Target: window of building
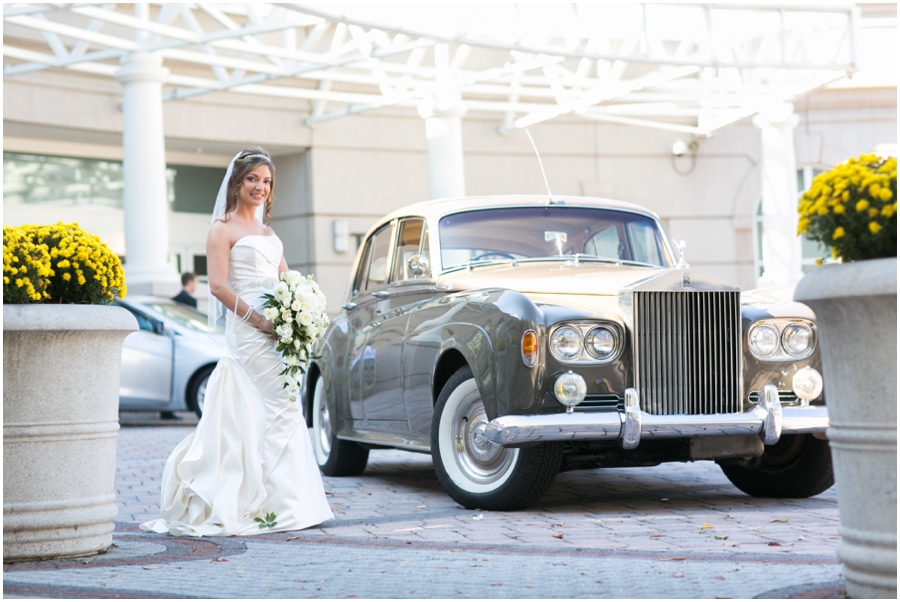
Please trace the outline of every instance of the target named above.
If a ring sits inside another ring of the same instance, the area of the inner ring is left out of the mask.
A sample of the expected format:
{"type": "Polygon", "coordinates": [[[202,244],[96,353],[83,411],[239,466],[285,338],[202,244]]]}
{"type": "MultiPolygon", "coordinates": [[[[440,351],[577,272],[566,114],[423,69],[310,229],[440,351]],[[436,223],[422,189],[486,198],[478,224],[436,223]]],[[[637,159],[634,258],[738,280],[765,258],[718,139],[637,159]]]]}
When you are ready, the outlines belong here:
{"type": "MultiPolygon", "coordinates": [[[[45,204],[61,206],[86,206],[123,208],[123,183],[122,162],[105,160],[3,152],[3,204],[45,204]]],[[[195,166],[168,165],[166,170],[167,198],[171,211],[209,214],[212,210],[218,190],[225,173],[225,169],[195,166]]]]}
{"type": "MultiPolygon", "coordinates": [[[[801,237],[801,251],[802,255],[801,268],[803,273],[807,273],[817,265],[817,260],[822,259],[829,260],[831,252],[829,247],[818,242],[809,240],[804,233],[801,237]]],[[[762,276],[763,268],[762,248],[763,232],[761,198],[756,211],[754,245],[755,271],[757,278],[762,276]]],[[[797,184],[801,195],[811,187],[813,178],[824,170],[808,166],[797,169],[797,184]]]]}

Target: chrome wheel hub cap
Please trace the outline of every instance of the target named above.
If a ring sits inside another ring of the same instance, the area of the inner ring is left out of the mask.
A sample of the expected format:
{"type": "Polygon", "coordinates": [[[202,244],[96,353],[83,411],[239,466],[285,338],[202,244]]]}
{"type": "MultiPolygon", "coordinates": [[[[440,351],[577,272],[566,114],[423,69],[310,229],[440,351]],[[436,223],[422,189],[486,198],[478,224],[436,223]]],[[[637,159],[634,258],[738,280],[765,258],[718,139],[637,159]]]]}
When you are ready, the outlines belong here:
{"type": "Polygon", "coordinates": [[[504,447],[491,443],[484,434],[489,422],[479,395],[475,392],[467,396],[456,409],[453,418],[453,428],[455,459],[457,465],[467,478],[480,483],[490,483],[502,478],[514,459],[514,455],[504,447]]]}
{"type": "Polygon", "coordinates": [[[200,384],[197,391],[197,396],[196,403],[202,414],[204,408],[207,386],[209,378],[207,376],[200,384]]]}

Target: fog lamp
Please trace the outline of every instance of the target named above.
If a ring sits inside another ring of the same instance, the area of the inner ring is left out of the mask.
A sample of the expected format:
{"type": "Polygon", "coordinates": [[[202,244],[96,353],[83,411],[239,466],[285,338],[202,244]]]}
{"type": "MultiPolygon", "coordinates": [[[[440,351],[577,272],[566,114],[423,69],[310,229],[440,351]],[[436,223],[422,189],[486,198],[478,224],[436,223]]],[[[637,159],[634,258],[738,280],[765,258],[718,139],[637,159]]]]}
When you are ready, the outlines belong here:
{"type": "Polygon", "coordinates": [[[811,400],[817,398],[821,393],[823,389],[823,381],[822,377],[818,371],[810,367],[805,367],[797,372],[793,377],[792,386],[794,392],[801,401],[802,406],[808,405],[811,400]]]}
{"type": "Polygon", "coordinates": [[[574,407],[583,401],[586,395],[586,384],[584,378],[579,375],[570,371],[561,375],[556,379],[553,390],[556,397],[559,402],[567,407],[567,412],[572,412],[574,407]]]}

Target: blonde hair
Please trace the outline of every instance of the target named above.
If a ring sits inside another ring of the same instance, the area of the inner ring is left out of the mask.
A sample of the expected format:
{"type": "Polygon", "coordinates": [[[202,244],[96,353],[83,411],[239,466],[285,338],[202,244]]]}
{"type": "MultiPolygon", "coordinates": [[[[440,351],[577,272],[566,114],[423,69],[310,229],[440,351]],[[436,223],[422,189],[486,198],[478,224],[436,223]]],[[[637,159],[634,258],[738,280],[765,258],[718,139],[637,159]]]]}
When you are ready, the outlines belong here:
{"type": "Polygon", "coordinates": [[[231,212],[235,210],[241,185],[246,175],[259,165],[264,164],[269,167],[271,174],[271,184],[268,196],[265,201],[264,218],[265,223],[269,225],[271,218],[271,209],[274,198],[275,178],[275,167],[267,151],[259,147],[251,147],[242,151],[234,163],[231,176],[228,182],[226,197],[225,220],[227,220],[231,212]]]}

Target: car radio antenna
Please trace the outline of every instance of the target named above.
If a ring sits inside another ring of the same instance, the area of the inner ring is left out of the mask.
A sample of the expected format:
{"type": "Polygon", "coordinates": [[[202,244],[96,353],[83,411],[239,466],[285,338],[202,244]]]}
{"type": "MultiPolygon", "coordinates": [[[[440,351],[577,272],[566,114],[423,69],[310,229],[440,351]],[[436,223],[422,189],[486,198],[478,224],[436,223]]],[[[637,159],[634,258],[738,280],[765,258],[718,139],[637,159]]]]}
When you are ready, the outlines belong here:
{"type": "Polygon", "coordinates": [[[523,128],[530,141],[533,148],[536,154],[539,165],[547,190],[549,198],[549,203],[553,205],[554,200],[541,159],[537,148],[529,131],[527,128],[523,128]]]}

